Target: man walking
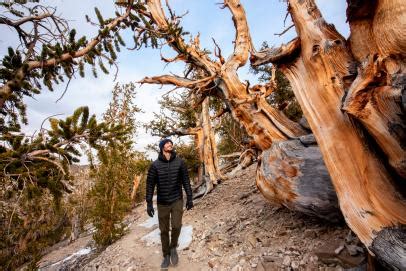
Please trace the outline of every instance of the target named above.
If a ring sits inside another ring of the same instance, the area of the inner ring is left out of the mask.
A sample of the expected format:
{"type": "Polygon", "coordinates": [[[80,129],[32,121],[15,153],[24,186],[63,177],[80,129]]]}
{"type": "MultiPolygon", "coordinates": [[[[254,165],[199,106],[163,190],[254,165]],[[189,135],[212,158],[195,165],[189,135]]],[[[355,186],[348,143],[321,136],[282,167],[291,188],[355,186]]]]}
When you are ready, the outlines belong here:
{"type": "Polygon", "coordinates": [[[178,255],[176,249],[182,225],[183,205],[183,198],[182,185],[187,195],[186,205],[186,209],[189,210],[193,207],[192,192],[189,178],[187,168],[183,160],[176,156],[176,152],[173,149],[173,142],[166,138],[159,143],[160,152],[157,160],[154,161],[149,169],[147,179],[146,192],[147,212],[150,217],[154,217],[154,210],[152,200],[154,192],[155,186],[157,186],[157,202],[159,226],[161,234],[161,240],[163,256],[164,258],[160,268],[168,269],[170,262],[175,266],[178,262],[178,255]],[[171,223],[171,238],[169,241],[169,233],[171,223]]]}

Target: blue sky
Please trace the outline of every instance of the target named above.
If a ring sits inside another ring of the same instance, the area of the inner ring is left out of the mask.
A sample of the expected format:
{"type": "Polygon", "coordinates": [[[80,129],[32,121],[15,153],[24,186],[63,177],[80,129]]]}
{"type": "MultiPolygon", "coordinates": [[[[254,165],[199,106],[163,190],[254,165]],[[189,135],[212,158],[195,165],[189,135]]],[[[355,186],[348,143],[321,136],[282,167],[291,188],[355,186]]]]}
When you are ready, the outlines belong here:
{"type": "MultiPolygon", "coordinates": [[[[75,108],[84,105],[88,105],[92,113],[100,117],[106,109],[111,97],[111,90],[116,82],[113,82],[114,67],[112,67],[110,75],[104,75],[100,70],[97,80],[89,71],[85,78],[78,77],[71,81],[69,88],[62,100],[57,103],[55,102],[61,95],[66,85],[61,85],[52,93],[45,89],[42,94],[36,96],[35,100],[30,98],[26,99],[28,106],[28,113],[29,125],[23,129],[30,134],[38,129],[44,118],[56,114],[62,114],[66,116],[72,113],[75,108]]],[[[210,1],[206,0],[169,0],[170,4],[177,14],[189,13],[184,17],[182,24],[185,30],[194,35],[200,33],[201,46],[213,51],[212,36],[221,47],[224,56],[227,57],[233,50],[234,29],[229,9],[220,9],[219,0],[210,1]]],[[[286,12],[286,2],[279,0],[242,0],[247,16],[254,45],[258,49],[263,41],[267,41],[271,45],[277,46],[292,39],[295,35],[294,28],[280,38],[273,33],[281,33],[285,29],[283,22],[286,12]]],[[[172,72],[180,74],[183,70],[183,64],[173,64],[166,66],[160,59],[160,50],[145,49],[138,51],[131,51],[124,49],[118,55],[119,70],[117,82],[126,83],[139,80],[146,76],[165,74],[172,72]]],[[[115,8],[112,1],[106,1],[86,0],[63,0],[51,1],[41,1],[51,6],[57,6],[57,13],[70,21],[71,26],[77,29],[78,36],[85,35],[90,39],[97,32],[97,28],[86,23],[84,18],[86,13],[95,19],[93,8],[98,6],[105,18],[114,15],[115,8]]],[[[149,122],[153,117],[152,112],[159,112],[158,100],[161,95],[171,88],[149,85],[144,85],[137,88],[136,104],[143,109],[144,113],[138,115],[138,119],[143,122],[149,122]]],[[[349,30],[345,20],[345,13],[346,5],[345,1],[318,0],[317,3],[326,21],[335,25],[337,29],[343,36],[348,37],[349,30]]],[[[15,42],[11,32],[1,25],[0,54],[3,55],[7,47],[15,42]]],[[[148,143],[156,143],[159,139],[150,136],[140,129],[136,138],[136,148],[141,151],[148,143]]],[[[248,79],[254,81],[253,75],[248,74],[248,65],[240,70],[239,74],[242,80],[248,79]]],[[[131,47],[131,33],[122,32],[128,47],[131,47]]],[[[173,52],[163,49],[162,54],[167,57],[174,56],[173,52]]],[[[291,24],[290,20],[286,20],[286,27],[291,24]]]]}

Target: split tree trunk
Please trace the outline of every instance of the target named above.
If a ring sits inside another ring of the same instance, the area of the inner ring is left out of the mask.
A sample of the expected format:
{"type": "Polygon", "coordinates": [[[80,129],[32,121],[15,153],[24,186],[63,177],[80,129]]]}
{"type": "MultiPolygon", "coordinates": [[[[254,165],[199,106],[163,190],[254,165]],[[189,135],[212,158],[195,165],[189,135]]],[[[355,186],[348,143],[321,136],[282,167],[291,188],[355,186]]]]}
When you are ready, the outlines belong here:
{"type": "Polygon", "coordinates": [[[367,1],[354,1],[365,9],[371,8],[369,19],[349,9],[351,30],[353,31],[350,39],[351,47],[347,46],[346,40],[330,25],[325,22],[313,0],[289,0],[290,10],[299,38],[282,48],[277,53],[269,51],[260,53],[253,57],[253,64],[272,62],[282,70],[289,80],[320,147],[339,199],[341,209],[348,224],[370,251],[389,266],[395,269],[406,269],[406,255],[405,230],[400,227],[406,223],[406,202],[397,189],[396,182],[404,182],[405,151],[404,123],[405,117],[400,106],[400,89],[405,89],[405,81],[398,82],[399,78],[404,78],[405,35],[399,35],[399,27],[405,24],[405,1],[377,1],[376,7],[367,1]],[[354,118],[361,121],[369,134],[373,137],[397,173],[392,173],[386,165],[384,157],[378,155],[374,143],[370,142],[354,118]],[[397,253],[385,253],[388,248],[397,253]],[[362,61],[365,65],[359,65],[357,61],[362,61]],[[358,74],[355,69],[358,65],[358,74]],[[383,65],[386,60],[388,65],[383,65]]]}
{"type": "Polygon", "coordinates": [[[199,168],[199,186],[194,194],[195,198],[202,196],[212,191],[215,185],[217,185],[220,180],[224,180],[225,178],[220,171],[218,158],[217,153],[217,146],[215,141],[214,132],[211,124],[209,112],[209,98],[205,98],[205,99],[202,103],[202,110],[200,114],[198,123],[197,124],[200,128],[198,132],[195,137],[195,145],[197,149],[199,155],[199,159],[202,163],[199,168]]]}

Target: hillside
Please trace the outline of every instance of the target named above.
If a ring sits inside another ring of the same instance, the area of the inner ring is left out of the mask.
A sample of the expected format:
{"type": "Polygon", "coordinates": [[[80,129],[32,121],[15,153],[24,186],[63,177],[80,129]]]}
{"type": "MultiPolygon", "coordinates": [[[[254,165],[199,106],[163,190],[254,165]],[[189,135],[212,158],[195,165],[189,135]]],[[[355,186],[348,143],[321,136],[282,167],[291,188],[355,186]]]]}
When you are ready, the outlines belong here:
{"type": "MultiPolygon", "coordinates": [[[[175,268],[171,266],[172,270],[301,270],[341,270],[355,266],[364,260],[364,254],[350,257],[349,252],[357,255],[358,242],[344,223],[340,225],[329,224],[316,218],[307,217],[284,208],[270,204],[257,192],[254,182],[256,164],[247,169],[237,174],[235,178],[222,183],[210,194],[195,202],[195,207],[190,211],[185,212],[183,224],[185,228],[193,227],[193,239],[189,246],[180,252],[180,264],[175,268]]],[[[148,229],[139,225],[150,221],[145,211],[145,206],[141,205],[135,208],[127,220],[129,226],[127,235],[100,253],[91,252],[87,248],[92,242],[91,235],[80,238],[73,243],[55,250],[44,257],[39,264],[42,270],[158,270],[161,260],[160,244],[148,244],[140,239],[157,228],[157,224],[148,229]],[[82,253],[81,257],[75,257],[82,253]]]]}

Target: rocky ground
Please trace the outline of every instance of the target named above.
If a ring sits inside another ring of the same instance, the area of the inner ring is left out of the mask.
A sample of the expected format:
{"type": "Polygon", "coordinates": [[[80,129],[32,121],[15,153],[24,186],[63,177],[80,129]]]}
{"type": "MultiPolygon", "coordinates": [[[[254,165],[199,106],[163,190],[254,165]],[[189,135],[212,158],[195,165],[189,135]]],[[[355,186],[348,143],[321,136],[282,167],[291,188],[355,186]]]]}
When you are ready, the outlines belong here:
{"type": "MultiPolygon", "coordinates": [[[[255,187],[255,164],[254,164],[231,179],[219,184],[214,191],[203,198],[195,201],[195,207],[190,211],[185,211],[183,225],[193,226],[193,239],[189,246],[180,252],[180,264],[175,267],[170,266],[170,270],[314,270],[365,270],[365,253],[359,242],[344,223],[337,225],[290,211],[283,207],[272,205],[264,199],[255,187]]],[[[145,212],[146,206],[142,205],[133,210],[132,214],[128,217],[128,234],[99,254],[86,248],[91,246],[91,237],[84,237],[69,245],[51,252],[40,261],[41,270],[159,270],[161,259],[160,244],[147,245],[141,238],[157,227],[147,228],[139,226],[149,218],[145,212]],[[70,257],[82,253],[84,257],[70,257]]]]}

